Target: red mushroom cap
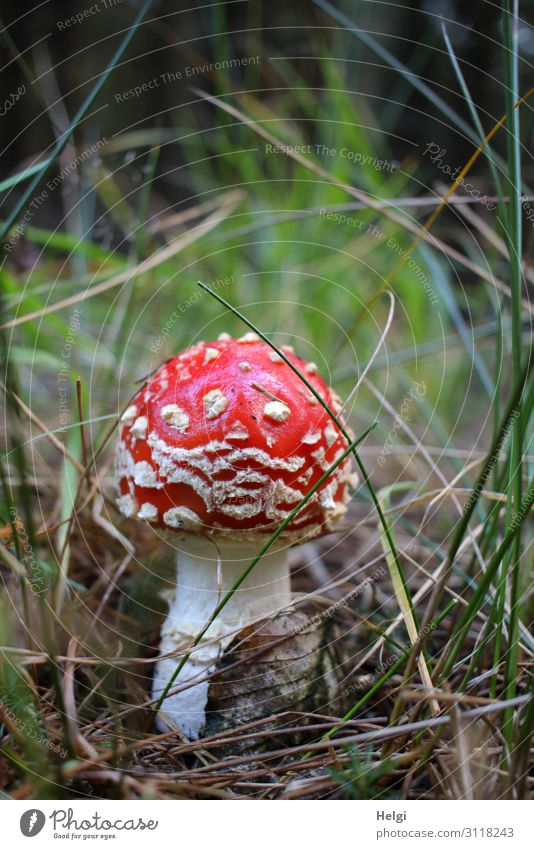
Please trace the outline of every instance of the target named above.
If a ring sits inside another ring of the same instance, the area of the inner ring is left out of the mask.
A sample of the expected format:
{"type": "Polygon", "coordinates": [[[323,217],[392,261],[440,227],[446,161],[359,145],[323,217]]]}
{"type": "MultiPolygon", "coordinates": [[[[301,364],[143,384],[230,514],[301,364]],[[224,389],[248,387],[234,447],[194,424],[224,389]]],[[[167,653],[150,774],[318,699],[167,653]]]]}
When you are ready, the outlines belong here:
{"type": "MultiPolygon", "coordinates": [[[[118,507],[125,516],[142,518],[155,526],[198,533],[238,537],[270,535],[347,446],[335,424],[299,378],[277,354],[253,333],[236,340],[223,333],[216,342],[201,342],[161,365],[123,415],[117,457],[118,507]]],[[[322,534],[346,511],[348,488],[357,482],[349,455],[286,528],[284,537],[301,538],[322,534]]],[[[296,356],[290,347],[283,347],[284,352],[334,411],[341,409],[338,398],[317,373],[317,367],[296,356]]]]}

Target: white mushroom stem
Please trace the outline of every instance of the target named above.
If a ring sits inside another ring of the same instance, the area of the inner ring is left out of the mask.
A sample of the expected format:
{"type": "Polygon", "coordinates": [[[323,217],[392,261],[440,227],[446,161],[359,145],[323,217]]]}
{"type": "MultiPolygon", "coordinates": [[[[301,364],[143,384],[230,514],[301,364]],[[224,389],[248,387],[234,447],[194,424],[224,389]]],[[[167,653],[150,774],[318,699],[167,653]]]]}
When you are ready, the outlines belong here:
{"type": "MultiPolygon", "coordinates": [[[[186,539],[179,541],[176,585],[162,631],[160,654],[176,653],[175,657],[164,657],[156,663],[153,686],[153,698],[157,699],[164,690],[188,647],[211,616],[220,600],[238,579],[261,546],[261,542],[253,543],[217,542],[217,547],[209,540],[188,535],[186,539]]],[[[291,599],[287,547],[267,551],[211,625],[200,644],[196,647],[171,687],[170,692],[181,685],[206,677],[215,667],[218,659],[235,634],[244,627],[288,605],[291,599]]],[[[198,739],[205,725],[209,682],[204,680],[165,698],[157,718],[157,726],[163,732],[175,727],[190,739],[198,739]]]]}

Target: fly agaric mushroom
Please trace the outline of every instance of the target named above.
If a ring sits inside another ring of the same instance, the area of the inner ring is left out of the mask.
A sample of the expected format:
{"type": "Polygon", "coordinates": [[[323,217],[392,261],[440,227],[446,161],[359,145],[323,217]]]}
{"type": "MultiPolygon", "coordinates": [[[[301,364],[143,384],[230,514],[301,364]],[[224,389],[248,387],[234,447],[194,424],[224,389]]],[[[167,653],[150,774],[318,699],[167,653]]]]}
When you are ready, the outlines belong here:
{"type": "MultiPolygon", "coordinates": [[[[255,334],[249,333],[237,340],[224,333],[214,342],[197,344],[161,365],[124,413],[117,455],[118,507],[124,516],[141,519],[170,533],[178,548],[176,585],[162,632],[161,657],[154,672],[153,698],[160,697],[178,665],[176,654],[185,651],[205,624],[223,595],[231,588],[260,547],[346,448],[346,441],[324,409],[302,381],[274,351],[255,334]]],[[[288,605],[291,600],[287,545],[329,532],[336,520],[345,513],[349,487],[356,484],[349,455],[303,507],[226,604],[174,682],[173,689],[188,681],[201,680],[164,699],[158,718],[159,729],[177,728],[190,738],[197,738],[204,728],[209,674],[236,631],[288,605]]],[[[296,356],[288,345],[283,347],[284,353],[334,411],[340,411],[339,399],[317,373],[317,366],[296,356]]]]}

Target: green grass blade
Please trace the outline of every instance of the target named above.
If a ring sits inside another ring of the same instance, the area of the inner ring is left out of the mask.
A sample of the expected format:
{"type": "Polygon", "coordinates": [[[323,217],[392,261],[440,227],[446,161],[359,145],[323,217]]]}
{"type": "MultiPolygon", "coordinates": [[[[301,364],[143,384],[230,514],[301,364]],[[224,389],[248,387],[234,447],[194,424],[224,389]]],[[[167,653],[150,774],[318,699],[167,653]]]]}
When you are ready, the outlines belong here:
{"type": "MultiPolygon", "coordinates": [[[[495,155],[490,146],[486,141],[486,134],[484,130],[464,77],[444,23],[442,21],[442,30],[444,39],[451,61],[456,76],[459,83],[474,124],[478,134],[478,141],[484,144],[484,152],[494,181],[496,192],[501,200],[503,193],[502,184],[495,163],[495,155]]],[[[501,211],[501,217],[504,219],[502,207],[502,202],[500,199],[501,211]]]]}
{"type": "Polygon", "coordinates": [[[439,113],[445,116],[452,124],[463,132],[473,143],[478,144],[476,134],[468,123],[423,81],[389,51],[378,43],[372,36],[362,30],[344,14],[338,10],[327,0],[313,0],[314,3],[344,27],[357,39],[399,73],[421,94],[435,106],[439,113]]]}
{"type": "Polygon", "coordinates": [[[509,549],[515,542],[531,509],[534,502],[534,478],[530,483],[529,487],[522,500],[521,507],[515,513],[514,518],[507,529],[503,539],[488,564],[486,570],[482,576],[470,601],[458,623],[452,646],[445,652],[440,665],[440,680],[446,677],[452,668],[473,620],[487,590],[495,576],[501,562],[509,549]]]}
{"type": "MultiPolygon", "coordinates": [[[[326,733],[322,739],[329,739],[338,731],[342,729],[342,724],[350,720],[395,673],[408,658],[413,650],[413,646],[410,647],[404,651],[398,659],[374,685],[370,689],[342,718],[341,723],[326,733]]],[[[457,599],[452,599],[443,611],[435,620],[432,624],[433,631],[440,623],[457,604],[457,599]]]]}

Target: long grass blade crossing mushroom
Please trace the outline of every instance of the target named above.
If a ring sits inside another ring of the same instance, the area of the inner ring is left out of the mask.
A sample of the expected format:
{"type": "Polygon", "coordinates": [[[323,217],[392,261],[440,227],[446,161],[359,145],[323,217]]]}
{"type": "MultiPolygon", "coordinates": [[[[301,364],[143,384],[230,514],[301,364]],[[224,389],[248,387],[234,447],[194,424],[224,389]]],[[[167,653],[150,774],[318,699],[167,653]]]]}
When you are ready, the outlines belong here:
{"type": "MultiPolygon", "coordinates": [[[[153,683],[153,698],[160,696],[177,666],[176,656],[186,649],[261,545],[343,451],[346,443],[333,422],[299,378],[268,345],[251,332],[237,340],[223,333],[217,341],[197,344],[163,364],[124,412],[117,455],[118,507],[125,517],[141,519],[172,534],[178,551],[176,585],[162,632],[161,646],[153,683]]],[[[174,687],[193,681],[192,685],[165,698],[157,721],[160,729],[177,728],[189,738],[198,738],[204,727],[209,681],[205,680],[235,632],[287,605],[291,598],[287,550],[291,544],[326,533],[345,512],[349,487],[357,483],[349,457],[310,499],[228,602],[180,673],[174,687]]],[[[339,400],[320,377],[314,363],[306,363],[285,346],[284,351],[334,411],[339,411],[339,400]]]]}

